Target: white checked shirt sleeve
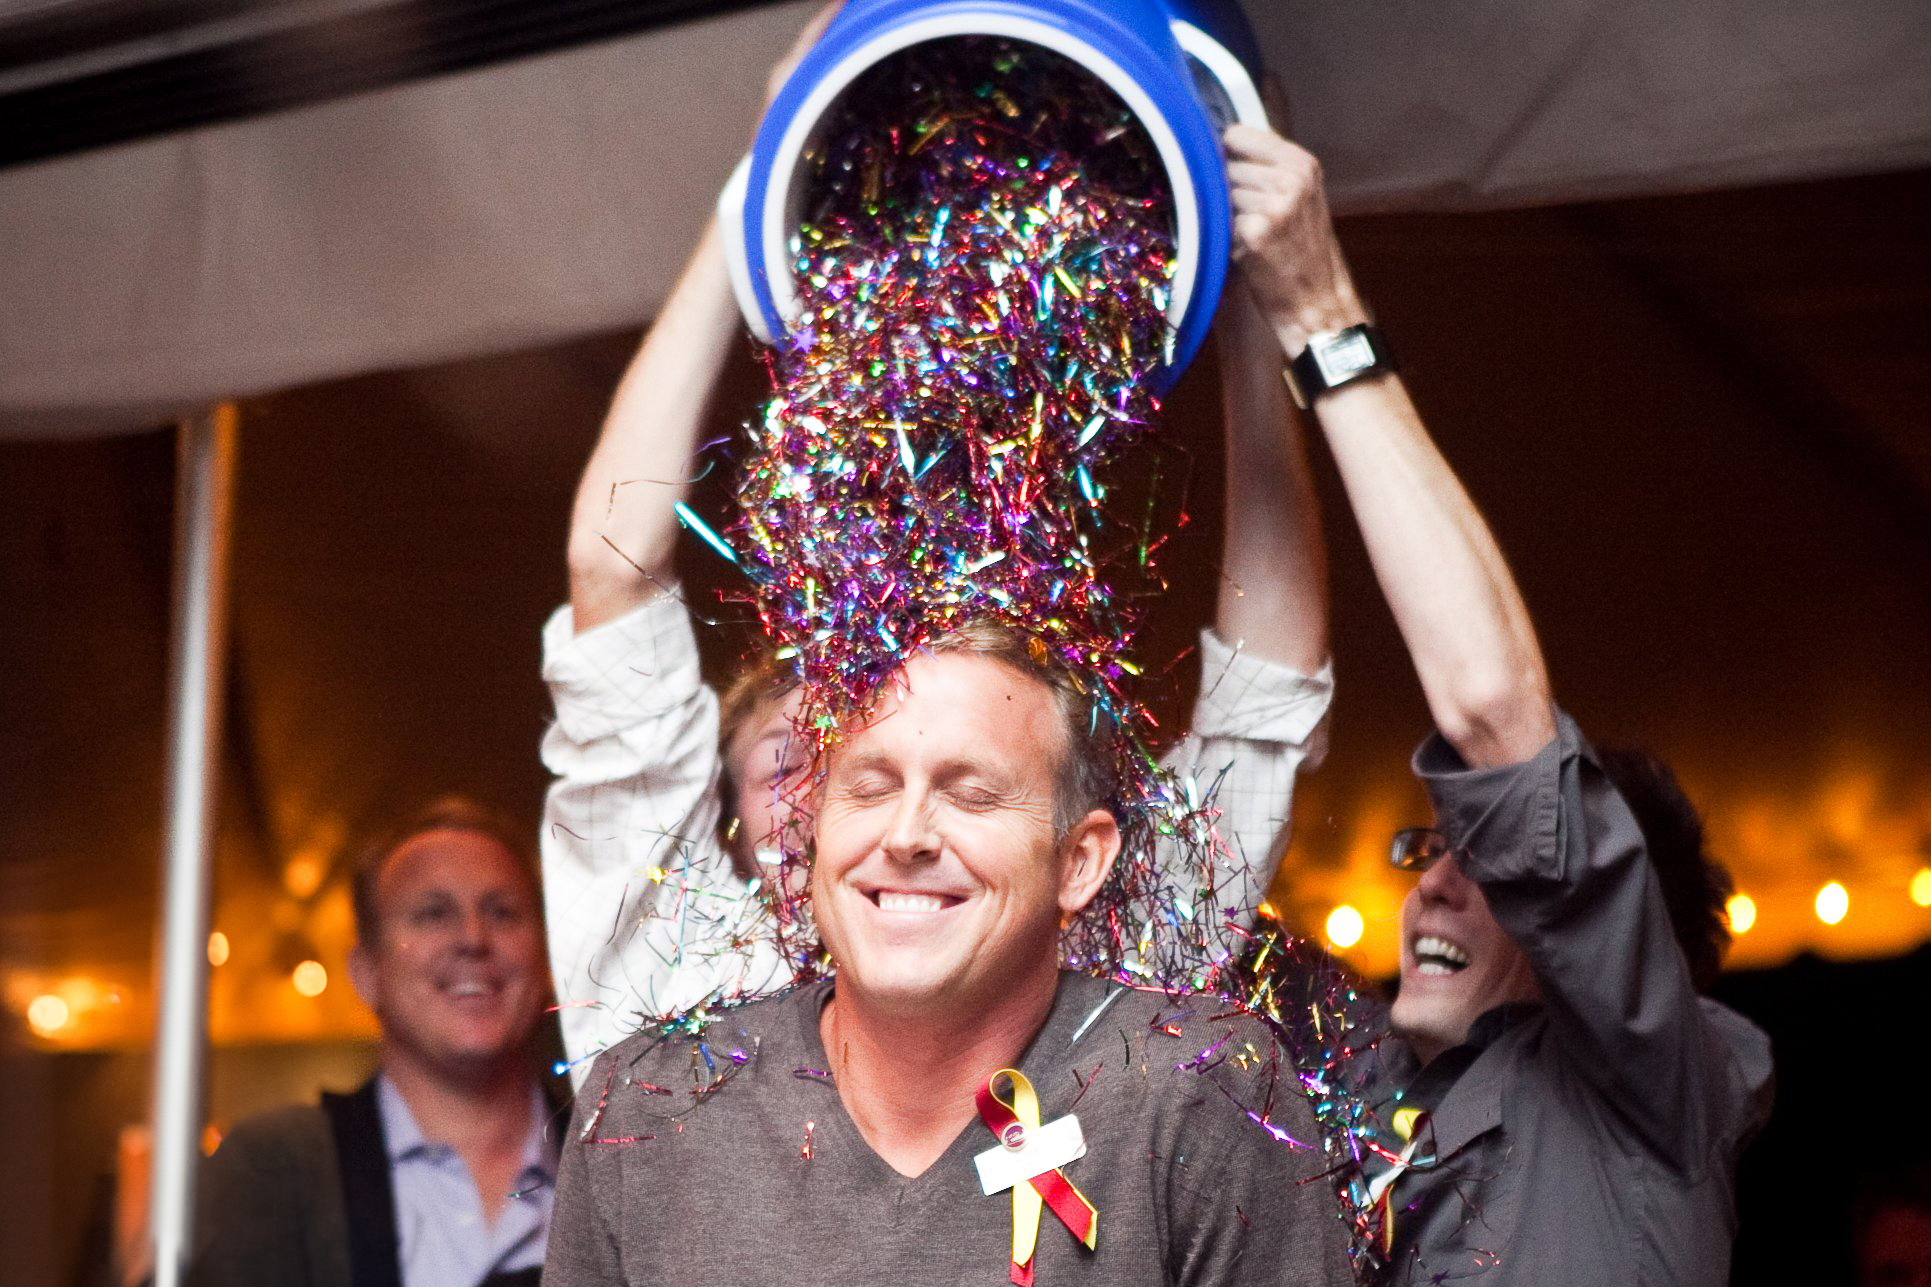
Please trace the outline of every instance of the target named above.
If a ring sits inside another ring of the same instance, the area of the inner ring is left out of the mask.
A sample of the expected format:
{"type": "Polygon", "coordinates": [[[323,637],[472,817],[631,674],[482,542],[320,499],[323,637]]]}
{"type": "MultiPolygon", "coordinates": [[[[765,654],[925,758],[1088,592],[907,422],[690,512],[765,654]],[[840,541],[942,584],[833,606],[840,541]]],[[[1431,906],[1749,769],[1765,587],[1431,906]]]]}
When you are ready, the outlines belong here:
{"type": "MultiPolygon", "coordinates": [[[[1184,782],[1191,779],[1201,801],[1211,801],[1220,811],[1214,869],[1209,877],[1219,911],[1248,926],[1267,892],[1289,839],[1294,781],[1299,770],[1318,766],[1327,746],[1327,717],[1333,690],[1332,663],[1325,663],[1312,677],[1228,645],[1211,630],[1201,631],[1202,680],[1189,735],[1170,752],[1163,763],[1184,782]]],[[[1201,873],[1185,861],[1170,863],[1169,878],[1182,896],[1191,895],[1201,873]]]]}
{"type": "Polygon", "coordinates": [[[635,1030],[643,1020],[683,1010],[704,1001],[769,991],[790,982],[790,971],[773,946],[769,920],[755,883],[740,879],[718,840],[720,762],[716,697],[701,680],[696,642],[683,604],[669,593],[578,636],[567,605],[545,624],[543,673],[557,716],[542,743],[542,758],[556,778],[547,796],[541,846],[547,929],[565,1050],[580,1081],[592,1056],[635,1030]]]}

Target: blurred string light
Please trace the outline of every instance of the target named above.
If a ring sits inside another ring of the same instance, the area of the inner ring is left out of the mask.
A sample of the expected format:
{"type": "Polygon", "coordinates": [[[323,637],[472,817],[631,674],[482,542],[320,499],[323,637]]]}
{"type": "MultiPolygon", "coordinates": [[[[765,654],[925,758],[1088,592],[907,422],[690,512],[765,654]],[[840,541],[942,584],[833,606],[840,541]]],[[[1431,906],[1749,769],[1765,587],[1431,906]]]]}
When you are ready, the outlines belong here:
{"type": "Polygon", "coordinates": [[[67,1024],[70,1018],[70,1008],[64,999],[52,994],[43,994],[33,999],[27,1010],[28,1022],[35,1033],[43,1037],[51,1037],[67,1024]]]}
{"type": "Polygon", "coordinates": [[[312,854],[304,854],[296,857],[287,863],[283,873],[283,883],[288,892],[296,898],[305,900],[314,895],[321,885],[326,872],[326,865],[322,859],[312,854]]]}
{"type": "Polygon", "coordinates": [[[1817,893],[1814,903],[1815,914],[1819,920],[1828,925],[1835,925],[1843,921],[1849,909],[1849,896],[1844,886],[1840,882],[1833,881],[1824,885],[1817,893]]]}
{"type": "Polygon", "coordinates": [[[230,954],[230,942],[223,932],[216,930],[209,935],[207,950],[208,960],[211,966],[220,967],[228,961],[230,954]]]}
{"type": "Polygon", "coordinates": [[[1909,895],[1913,903],[1920,907],[1931,907],[1931,867],[1921,867],[1912,876],[1909,886],[1909,895]]]}
{"type": "Polygon", "coordinates": [[[1359,911],[1350,905],[1344,904],[1333,909],[1325,922],[1325,933],[1330,942],[1340,948],[1349,948],[1359,942],[1365,929],[1364,919],[1359,911]]]}
{"type": "Polygon", "coordinates": [[[327,970],[317,961],[311,959],[300,962],[292,971],[291,980],[295,990],[303,996],[312,998],[319,995],[326,989],[328,982],[327,970]]]}
{"type": "Polygon", "coordinates": [[[1733,934],[1742,934],[1747,932],[1755,925],[1758,913],[1755,901],[1748,894],[1736,893],[1726,901],[1726,912],[1730,929],[1733,934]]]}

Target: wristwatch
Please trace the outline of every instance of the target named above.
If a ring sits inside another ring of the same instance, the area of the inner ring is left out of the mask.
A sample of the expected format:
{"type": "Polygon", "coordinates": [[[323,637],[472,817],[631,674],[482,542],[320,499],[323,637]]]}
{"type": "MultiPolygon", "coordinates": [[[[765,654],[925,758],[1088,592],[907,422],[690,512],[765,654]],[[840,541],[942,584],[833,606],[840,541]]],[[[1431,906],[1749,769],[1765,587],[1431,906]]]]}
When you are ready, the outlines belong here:
{"type": "Polygon", "coordinates": [[[1370,323],[1362,323],[1336,331],[1318,332],[1310,336],[1306,348],[1289,362],[1284,372],[1286,382],[1298,406],[1306,411],[1322,393],[1355,380],[1395,370],[1393,356],[1379,328],[1370,323]]]}

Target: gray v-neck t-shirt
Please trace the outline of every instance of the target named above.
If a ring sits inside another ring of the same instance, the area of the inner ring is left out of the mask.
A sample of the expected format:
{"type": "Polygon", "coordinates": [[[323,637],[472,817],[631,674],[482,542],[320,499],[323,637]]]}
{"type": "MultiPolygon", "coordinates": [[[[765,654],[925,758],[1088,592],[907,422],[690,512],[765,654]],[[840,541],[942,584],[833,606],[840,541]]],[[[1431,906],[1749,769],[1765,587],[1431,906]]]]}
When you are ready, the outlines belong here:
{"type": "MultiPolygon", "coordinates": [[[[997,1143],[976,1115],[936,1162],[918,1177],[902,1177],[870,1148],[842,1107],[820,1039],[819,1018],[833,984],[824,982],[714,1017],[704,1035],[642,1033],[605,1052],[584,1084],[563,1156],[545,1280],[551,1287],[702,1282],[779,1285],[1000,1284],[1009,1281],[1011,1194],[983,1195],[972,1158],[997,1143]]],[[[1351,1284],[1346,1230],[1309,1105],[1292,1065],[1262,1026],[1205,997],[1172,998],[1062,973],[1052,1011],[1018,1064],[1039,1095],[1042,1122],[1076,1113],[1088,1152],[1063,1170],[1099,1212],[1096,1250],[1082,1248],[1049,1208],[1042,1215],[1033,1267],[1038,1287],[1072,1284],[1351,1284]]]]}

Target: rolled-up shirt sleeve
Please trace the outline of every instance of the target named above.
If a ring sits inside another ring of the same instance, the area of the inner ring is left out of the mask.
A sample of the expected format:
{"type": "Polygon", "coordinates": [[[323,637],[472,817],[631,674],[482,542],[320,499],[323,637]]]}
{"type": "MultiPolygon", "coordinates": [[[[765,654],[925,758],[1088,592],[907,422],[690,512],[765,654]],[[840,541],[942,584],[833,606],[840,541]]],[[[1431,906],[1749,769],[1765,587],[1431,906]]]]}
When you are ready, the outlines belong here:
{"type": "Polygon", "coordinates": [[[592,1055],[636,1029],[641,1020],[681,1010],[710,998],[746,995],[779,987],[790,977],[768,934],[768,920],[756,884],[739,878],[718,839],[720,762],[716,697],[701,679],[696,642],[682,601],[666,593],[613,620],[577,635],[568,606],[559,609],[544,626],[544,675],[557,715],[542,743],[542,760],[556,778],[547,796],[541,846],[547,931],[566,1053],[579,1073],[592,1055]]]}
{"type": "Polygon", "coordinates": [[[1317,767],[1326,750],[1333,679],[1331,662],[1309,675],[1228,644],[1210,629],[1200,632],[1202,680],[1189,735],[1166,758],[1164,766],[1191,785],[1197,799],[1219,810],[1218,835],[1210,871],[1205,871],[1164,849],[1160,856],[1178,893],[1190,900],[1204,883],[1211,887],[1218,912],[1247,926],[1267,892],[1289,839],[1295,777],[1304,768],[1317,767]]]}

